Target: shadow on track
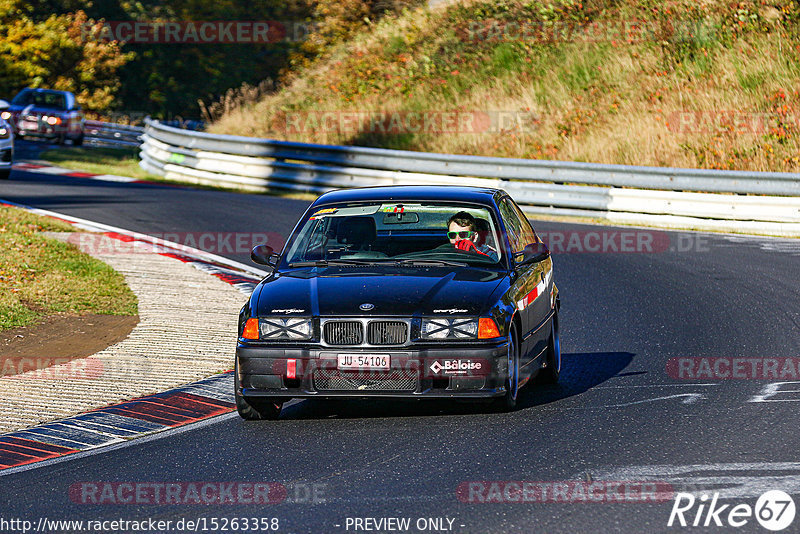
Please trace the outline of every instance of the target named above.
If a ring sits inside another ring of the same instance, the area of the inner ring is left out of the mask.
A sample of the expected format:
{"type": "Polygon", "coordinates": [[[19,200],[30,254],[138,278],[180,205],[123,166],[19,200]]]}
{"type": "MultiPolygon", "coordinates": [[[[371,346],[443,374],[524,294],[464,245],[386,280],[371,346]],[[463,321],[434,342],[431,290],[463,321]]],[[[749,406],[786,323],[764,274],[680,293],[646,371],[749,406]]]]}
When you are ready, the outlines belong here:
{"type": "MultiPolygon", "coordinates": [[[[297,420],[310,419],[348,419],[394,417],[448,416],[493,413],[492,409],[486,402],[418,399],[389,399],[364,398],[360,399],[309,399],[283,407],[281,419],[297,420]]],[[[629,352],[563,353],[562,372],[559,384],[552,386],[529,384],[521,391],[516,412],[551,403],[562,399],[580,394],[618,374],[629,365],[635,355],[629,352]]]]}

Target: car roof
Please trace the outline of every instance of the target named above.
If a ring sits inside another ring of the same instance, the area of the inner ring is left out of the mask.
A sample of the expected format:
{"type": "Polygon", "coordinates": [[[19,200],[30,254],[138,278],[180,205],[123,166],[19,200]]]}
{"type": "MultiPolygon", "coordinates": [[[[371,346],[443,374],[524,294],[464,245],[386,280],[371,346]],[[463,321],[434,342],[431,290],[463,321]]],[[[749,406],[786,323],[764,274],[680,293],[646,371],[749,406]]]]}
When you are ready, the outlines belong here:
{"type": "Polygon", "coordinates": [[[338,190],[326,193],[321,196],[314,202],[313,206],[350,202],[371,201],[389,201],[393,202],[402,201],[408,202],[415,201],[458,201],[489,205],[493,204],[493,198],[499,193],[504,193],[502,189],[466,186],[376,186],[372,187],[338,190]]]}
{"type": "Polygon", "coordinates": [[[19,92],[26,92],[49,93],[56,93],[66,95],[71,95],[72,93],[68,91],[59,90],[43,88],[26,88],[19,92]]]}
{"type": "Polygon", "coordinates": [[[69,91],[52,89],[48,88],[27,88],[23,90],[29,91],[42,92],[48,92],[61,93],[65,94],[70,93],[69,91]]]}
{"type": "MultiPolygon", "coordinates": [[[[30,87],[21,90],[14,98],[12,102],[19,96],[23,94],[30,93],[35,93],[39,94],[44,93],[50,93],[59,94],[64,96],[66,106],[68,109],[72,107],[76,104],[76,99],[74,93],[67,91],[44,88],[30,88],[30,87]]],[[[18,106],[20,105],[16,104],[18,106]]]]}

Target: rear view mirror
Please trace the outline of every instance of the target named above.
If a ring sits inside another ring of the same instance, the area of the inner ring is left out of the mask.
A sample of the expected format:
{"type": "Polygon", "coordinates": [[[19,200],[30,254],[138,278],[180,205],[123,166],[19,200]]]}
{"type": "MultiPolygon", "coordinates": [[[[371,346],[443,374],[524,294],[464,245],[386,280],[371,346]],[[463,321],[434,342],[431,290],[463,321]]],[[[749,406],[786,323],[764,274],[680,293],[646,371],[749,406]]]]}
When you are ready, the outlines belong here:
{"type": "Polygon", "coordinates": [[[550,257],[550,252],[547,246],[542,242],[538,242],[527,245],[519,254],[515,255],[522,258],[517,259],[517,264],[526,264],[537,263],[550,257]]]}
{"type": "Polygon", "coordinates": [[[251,252],[251,260],[255,263],[262,265],[268,265],[274,267],[277,263],[278,255],[274,253],[273,249],[267,245],[256,245],[251,252]]]}
{"type": "Polygon", "coordinates": [[[412,212],[391,212],[385,213],[383,220],[383,225],[394,224],[411,224],[419,222],[419,217],[418,213],[412,212]]]}

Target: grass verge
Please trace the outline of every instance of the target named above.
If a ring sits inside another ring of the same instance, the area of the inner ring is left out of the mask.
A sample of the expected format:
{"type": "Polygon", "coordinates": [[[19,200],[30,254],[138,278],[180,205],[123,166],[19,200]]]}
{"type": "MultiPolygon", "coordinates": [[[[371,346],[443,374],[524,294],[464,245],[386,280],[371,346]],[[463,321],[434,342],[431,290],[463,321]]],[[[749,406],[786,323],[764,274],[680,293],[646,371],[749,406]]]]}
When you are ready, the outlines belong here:
{"type": "Polygon", "coordinates": [[[65,223],[16,208],[0,206],[0,330],[32,324],[43,316],[61,313],[72,315],[96,314],[107,315],[137,315],[137,299],[125,282],[123,276],[104,263],[78,250],[75,246],[41,235],[41,231],[73,231],[72,227],[65,223]]]}
{"type": "Polygon", "coordinates": [[[79,147],[64,147],[45,151],[39,156],[44,160],[63,167],[91,173],[124,176],[147,180],[156,180],[160,178],[145,171],[139,165],[138,148],[79,147]]]}

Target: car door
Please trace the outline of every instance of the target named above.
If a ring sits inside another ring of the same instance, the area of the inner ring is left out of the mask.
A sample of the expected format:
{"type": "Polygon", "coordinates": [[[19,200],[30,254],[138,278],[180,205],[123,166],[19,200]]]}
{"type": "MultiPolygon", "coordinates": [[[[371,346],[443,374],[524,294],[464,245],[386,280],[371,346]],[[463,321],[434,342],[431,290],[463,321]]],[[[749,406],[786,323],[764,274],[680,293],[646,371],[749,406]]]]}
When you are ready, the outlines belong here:
{"type": "Polygon", "coordinates": [[[525,234],[525,229],[518,215],[510,198],[504,197],[500,202],[498,206],[506,231],[510,247],[511,256],[510,262],[516,273],[516,277],[510,289],[511,295],[515,303],[521,326],[520,349],[520,366],[523,367],[529,363],[533,346],[531,342],[530,333],[533,326],[530,306],[528,304],[528,296],[534,289],[537,283],[536,274],[530,266],[518,266],[516,260],[517,254],[521,253],[530,237],[525,234]]]}
{"type": "Polygon", "coordinates": [[[518,265],[516,260],[521,259],[519,255],[528,245],[540,242],[526,217],[510,197],[503,197],[499,206],[512,250],[515,255],[512,260],[517,272],[517,277],[512,286],[521,320],[522,330],[522,343],[521,366],[526,366],[546,349],[549,332],[546,323],[550,309],[550,300],[549,295],[552,288],[552,263],[550,259],[527,265],[518,265]]]}

